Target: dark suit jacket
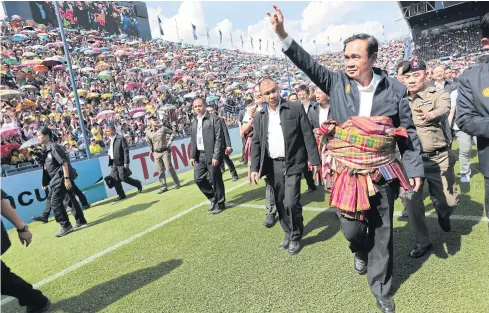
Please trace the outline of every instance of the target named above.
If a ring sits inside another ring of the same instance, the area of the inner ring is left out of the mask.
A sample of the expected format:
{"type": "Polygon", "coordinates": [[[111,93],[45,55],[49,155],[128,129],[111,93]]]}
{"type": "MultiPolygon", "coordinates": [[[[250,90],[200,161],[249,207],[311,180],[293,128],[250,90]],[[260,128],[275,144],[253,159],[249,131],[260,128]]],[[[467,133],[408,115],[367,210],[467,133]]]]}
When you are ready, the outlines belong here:
{"type": "Polygon", "coordinates": [[[222,130],[221,138],[224,138],[224,140],[221,140],[223,148],[224,149],[226,149],[228,147],[232,147],[230,138],[228,128],[224,119],[225,118],[219,117],[221,124],[221,132],[222,130]]]}
{"type": "MultiPolygon", "coordinates": [[[[286,175],[297,175],[302,173],[307,167],[308,158],[312,165],[320,165],[320,159],[317,144],[308,118],[302,104],[295,102],[286,102],[282,100],[280,111],[280,118],[285,144],[285,153],[286,175]]],[[[261,176],[268,175],[267,171],[271,165],[271,160],[268,154],[268,129],[269,117],[268,108],[265,106],[262,110],[256,113],[255,118],[251,152],[251,171],[260,172],[261,176]]]]}
{"type": "MultiPolygon", "coordinates": [[[[406,139],[401,137],[398,141],[398,145],[402,158],[402,162],[409,177],[424,177],[424,168],[421,156],[421,148],[414,125],[407,95],[406,87],[395,79],[387,77],[380,69],[374,67],[373,71],[377,74],[381,76],[381,80],[374,95],[371,116],[386,116],[391,118],[395,127],[403,126],[407,130],[409,137],[406,139]]],[[[340,71],[334,72],[321,65],[315,60],[299,45],[294,40],[289,49],[284,52],[294,64],[306,74],[311,80],[315,84],[330,97],[329,117],[341,124],[348,120],[351,116],[358,116],[360,101],[360,94],[355,82],[346,75],[344,71],[340,71]]]]}
{"type": "Polygon", "coordinates": [[[456,115],[455,120],[458,127],[463,131],[473,136],[477,136],[477,144],[480,168],[482,173],[485,177],[489,177],[489,59],[483,63],[474,67],[463,74],[459,79],[459,86],[457,100],[456,115]]]}
{"type": "MultiPolygon", "coordinates": [[[[214,115],[210,114],[206,112],[203,118],[202,125],[202,132],[204,147],[205,154],[208,160],[214,159],[221,162],[223,157],[223,141],[226,140],[222,138],[221,122],[220,118],[214,115]]],[[[199,152],[197,149],[197,133],[198,119],[196,118],[192,121],[191,128],[191,153],[190,158],[196,160],[199,156],[199,152]]]]}
{"type": "MultiPolygon", "coordinates": [[[[114,159],[109,158],[109,166],[123,166],[130,163],[129,153],[129,149],[126,141],[125,138],[118,134],[117,134],[114,140],[114,142],[113,149],[114,149],[113,153],[114,159]]],[[[109,150],[110,148],[110,142],[109,144],[109,150]]]]}
{"type": "Polygon", "coordinates": [[[319,109],[320,105],[319,104],[315,102],[313,103],[311,102],[309,109],[307,113],[309,120],[313,129],[318,128],[320,127],[319,120],[319,109]]]}

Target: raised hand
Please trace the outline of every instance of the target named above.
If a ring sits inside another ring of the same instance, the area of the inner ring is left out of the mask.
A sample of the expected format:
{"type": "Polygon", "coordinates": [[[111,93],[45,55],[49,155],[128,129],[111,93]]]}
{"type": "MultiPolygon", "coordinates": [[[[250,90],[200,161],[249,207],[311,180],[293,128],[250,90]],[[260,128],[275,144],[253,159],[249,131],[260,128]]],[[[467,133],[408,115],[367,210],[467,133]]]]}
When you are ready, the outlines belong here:
{"type": "Polygon", "coordinates": [[[276,5],[272,5],[275,11],[275,13],[271,13],[267,12],[268,16],[270,17],[270,21],[275,32],[279,37],[282,41],[283,40],[289,35],[285,32],[284,25],[284,17],[280,9],[276,5]]]}

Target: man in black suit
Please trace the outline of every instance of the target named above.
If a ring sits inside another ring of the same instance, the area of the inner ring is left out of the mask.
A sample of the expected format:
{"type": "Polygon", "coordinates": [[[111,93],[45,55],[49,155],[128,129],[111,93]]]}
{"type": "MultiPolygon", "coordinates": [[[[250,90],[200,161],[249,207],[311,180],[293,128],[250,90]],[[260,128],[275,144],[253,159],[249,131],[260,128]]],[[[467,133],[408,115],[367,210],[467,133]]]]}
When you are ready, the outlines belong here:
{"type": "Polygon", "coordinates": [[[278,86],[271,78],[264,78],[259,82],[259,87],[266,103],[265,108],[255,114],[254,133],[252,142],[251,179],[257,185],[259,177],[266,175],[268,180],[274,191],[275,203],[279,216],[279,220],[285,233],[284,241],[280,244],[279,249],[288,249],[288,254],[297,254],[301,248],[300,242],[303,232],[302,206],[300,202],[300,185],[301,175],[307,167],[308,158],[316,172],[320,163],[318,150],[313,132],[304,109],[300,103],[294,102],[287,102],[280,98],[278,86]]]}
{"type": "Polygon", "coordinates": [[[114,186],[119,197],[116,201],[119,201],[126,198],[121,182],[124,182],[137,188],[140,194],[142,191],[142,185],[140,181],[130,177],[131,173],[129,169],[129,149],[126,141],[124,137],[116,133],[115,127],[111,125],[106,128],[105,132],[107,137],[111,139],[108,147],[109,165],[112,167],[110,175],[113,179],[114,186]]]}
{"type": "MultiPolygon", "coordinates": [[[[424,168],[421,156],[421,149],[414,125],[408,100],[406,87],[396,80],[388,77],[379,69],[373,67],[378,54],[378,42],[374,37],[367,34],[359,34],[345,40],[344,45],[345,66],[343,71],[332,72],[318,63],[288,35],[284,28],[284,17],[279,8],[274,5],[275,13],[268,13],[274,30],[282,42],[284,52],[289,59],[310,78],[313,83],[330,96],[329,116],[340,125],[353,116],[369,117],[374,116],[385,116],[392,120],[394,127],[402,126],[407,130],[408,138],[399,138],[397,142],[402,158],[402,162],[414,192],[418,191],[421,185],[421,179],[424,175],[424,168]]],[[[354,254],[354,268],[360,274],[368,274],[368,281],[371,291],[376,297],[376,304],[382,312],[389,313],[395,312],[395,305],[391,295],[393,264],[393,221],[394,201],[399,189],[398,181],[388,182],[383,178],[375,186],[378,191],[375,195],[369,197],[370,209],[366,220],[350,219],[343,216],[340,217],[342,231],[350,244],[350,248],[354,254]]]]}
{"type": "Polygon", "coordinates": [[[220,214],[225,208],[225,192],[221,169],[219,165],[223,162],[223,151],[221,123],[219,117],[206,112],[205,106],[205,102],[202,98],[198,97],[193,101],[193,108],[196,118],[192,121],[191,130],[191,144],[190,163],[194,168],[194,179],[200,190],[210,201],[209,211],[213,214],[220,214]]]}
{"type": "Polygon", "coordinates": [[[213,106],[209,105],[206,110],[210,114],[216,115],[220,119],[221,125],[221,132],[222,130],[221,138],[225,139],[220,141],[222,141],[223,151],[223,156],[224,162],[221,163],[221,172],[224,173],[226,168],[224,166],[225,162],[229,169],[232,176],[232,181],[238,181],[238,175],[234,164],[230,157],[230,155],[233,151],[230,138],[228,129],[224,118],[218,116],[213,106]]]}
{"type": "MultiPolygon", "coordinates": [[[[301,102],[308,117],[310,122],[311,122],[309,115],[309,111],[317,111],[317,106],[318,106],[316,102],[310,100],[310,92],[309,88],[305,85],[300,85],[297,91],[298,98],[300,102],[301,102]]],[[[316,190],[315,182],[314,179],[313,174],[307,167],[303,173],[305,179],[307,183],[308,188],[305,192],[305,194],[309,194],[316,190]]]]}

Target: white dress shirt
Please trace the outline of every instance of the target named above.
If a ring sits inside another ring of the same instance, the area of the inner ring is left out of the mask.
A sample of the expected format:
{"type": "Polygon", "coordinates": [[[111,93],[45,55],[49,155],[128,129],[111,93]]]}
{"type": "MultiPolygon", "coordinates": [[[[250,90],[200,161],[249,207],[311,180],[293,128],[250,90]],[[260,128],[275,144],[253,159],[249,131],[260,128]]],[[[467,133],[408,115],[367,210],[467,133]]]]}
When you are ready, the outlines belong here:
{"type": "MultiPolygon", "coordinates": [[[[458,90],[455,90],[450,93],[451,103],[451,108],[456,108],[457,97],[458,95],[458,90]]],[[[452,129],[456,130],[460,130],[456,123],[455,122],[455,118],[454,116],[452,123],[452,129]]]]}
{"type": "Polygon", "coordinates": [[[204,150],[204,146],[202,130],[203,126],[203,118],[204,116],[200,117],[197,117],[198,122],[197,125],[197,132],[196,136],[197,146],[197,150],[202,151],[204,150]]]}
{"type": "Polygon", "coordinates": [[[114,158],[114,145],[115,137],[117,136],[114,136],[110,138],[109,150],[108,151],[109,158],[113,160],[114,158]]]}
{"type": "Polygon", "coordinates": [[[360,102],[358,116],[370,117],[372,108],[373,101],[373,97],[376,89],[381,79],[380,75],[373,73],[373,77],[369,85],[363,87],[359,82],[355,81],[360,94],[360,102]]]}
{"type": "Polygon", "coordinates": [[[319,105],[319,124],[321,125],[326,121],[328,120],[329,109],[329,105],[327,108],[324,108],[319,105]]]}
{"type": "MultiPolygon", "coordinates": [[[[360,94],[360,104],[359,109],[358,116],[370,117],[372,108],[373,98],[376,89],[381,79],[380,75],[373,73],[373,78],[369,85],[365,87],[361,86],[358,82],[355,81],[360,94]]],[[[289,49],[292,43],[292,38],[290,35],[282,41],[282,46],[284,52],[289,49]]]]}
{"type": "Polygon", "coordinates": [[[285,158],[285,144],[282,127],[280,119],[280,103],[274,112],[268,108],[269,117],[268,130],[268,145],[269,155],[272,159],[281,158],[285,158]]]}

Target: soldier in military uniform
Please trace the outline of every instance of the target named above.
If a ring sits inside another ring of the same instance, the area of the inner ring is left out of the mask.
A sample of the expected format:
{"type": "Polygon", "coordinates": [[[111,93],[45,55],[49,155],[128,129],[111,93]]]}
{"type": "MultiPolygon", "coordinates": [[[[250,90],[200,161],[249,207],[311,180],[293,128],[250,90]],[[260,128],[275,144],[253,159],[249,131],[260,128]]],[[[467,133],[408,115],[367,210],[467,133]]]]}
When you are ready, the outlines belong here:
{"type": "Polygon", "coordinates": [[[150,147],[150,150],[153,155],[155,164],[159,173],[159,179],[161,186],[158,194],[168,191],[165,174],[165,171],[168,170],[176,186],[176,190],[180,188],[180,182],[171,161],[171,144],[173,137],[173,131],[164,126],[159,127],[157,119],[155,118],[151,120],[151,125],[146,132],[147,141],[150,147]],[[171,135],[168,140],[167,135],[171,135]]]}
{"type": "MultiPolygon", "coordinates": [[[[451,230],[450,216],[458,203],[458,196],[455,177],[454,166],[456,161],[454,156],[450,152],[452,139],[448,123],[448,116],[451,104],[449,94],[442,90],[425,85],[426,67],[424,62],[415,59],[403,67],[403,74],[404,82],[408,88],[410,105],[417,132],[422,148],[422,156],[425,174],[425,179],[428,183],[430,195],[437,213],[440,227],[447,233],[451,230]]],[[[406,201],[410,221],[415,235],[416,245],[408,256],[415,258],[422,256],[430,249],[431,243],[425,219],[425,208],[423,200],[423,187],[418,192],[414,193],[411,200],[406,201]]]]}

